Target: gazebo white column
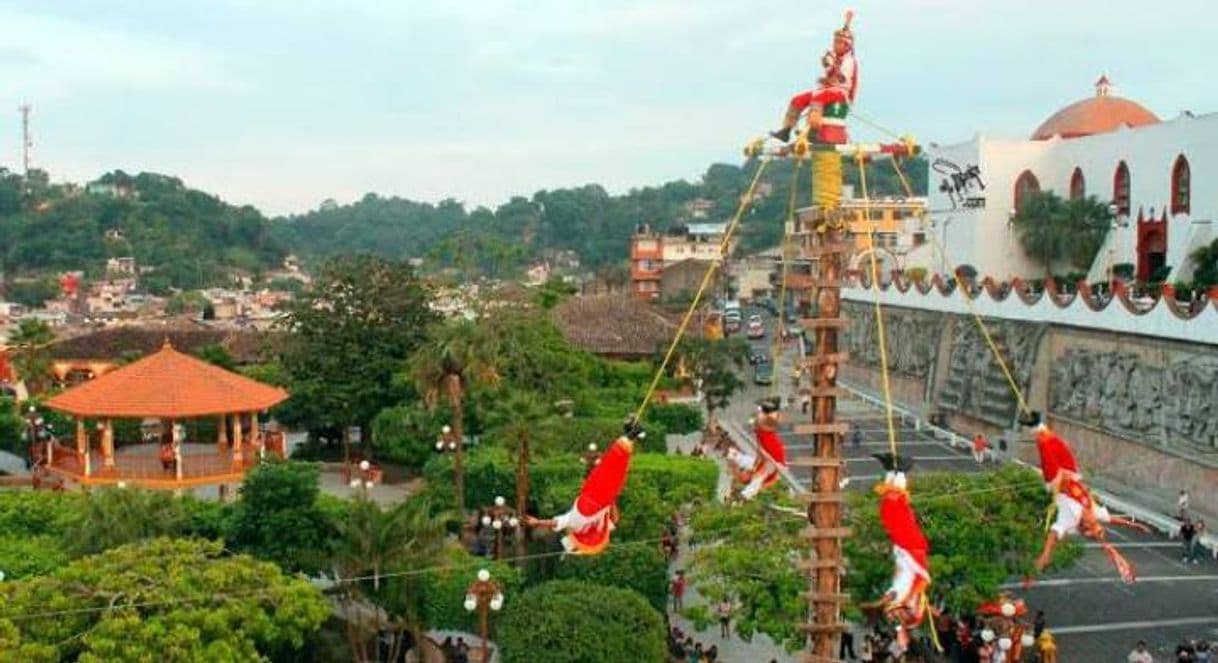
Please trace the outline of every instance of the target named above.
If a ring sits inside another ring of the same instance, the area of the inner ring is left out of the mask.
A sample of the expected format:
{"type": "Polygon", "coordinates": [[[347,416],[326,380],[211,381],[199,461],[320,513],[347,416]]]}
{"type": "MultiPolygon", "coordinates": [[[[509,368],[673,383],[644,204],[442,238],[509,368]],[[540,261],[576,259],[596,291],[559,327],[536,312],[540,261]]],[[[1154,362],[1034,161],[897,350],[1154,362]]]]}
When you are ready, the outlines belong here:
{"type": "Polygon", "coordinates": [[[114,448],[114,436],[113,421],[108,418],[104,420],[104,427],[102,433],[102,445],[103,461],[104,467],[110,469],[115,467],[114,448]]]}
{"type": "Polygon", "coordinates": [[[250,414],[251,428],[250,433],[255,443],[259,460],[263,459],[265,455],[265,442],[262,434],[259,428],[259,419],[257,411],[250,414]]]}
{"type": "Polygon", "coordinates": [[[170,420],[172,446],[175,463],[175,475],[177,480],[181,481],[183,477],[183,457],[181,451],[181,447],[182,441],[179,432],[181,429],[175,420],[170,420]]]}
{"type": "Polygon", "coordinates": [[[242,446],[243,444],[241,422],[241,417],[239,412],[232,415],[233,421],[233,461],[234,465],[241,465],[244,463],[242,446]]]}

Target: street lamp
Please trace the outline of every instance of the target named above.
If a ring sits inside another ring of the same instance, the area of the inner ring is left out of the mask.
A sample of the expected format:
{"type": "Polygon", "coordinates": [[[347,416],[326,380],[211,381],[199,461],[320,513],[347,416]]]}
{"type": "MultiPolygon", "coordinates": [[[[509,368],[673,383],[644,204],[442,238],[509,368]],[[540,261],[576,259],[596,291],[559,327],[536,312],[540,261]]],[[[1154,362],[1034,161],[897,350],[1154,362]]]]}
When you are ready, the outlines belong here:
{"type": "Polygon", "coordinates": [[[435,445],[436,451],[441,453],[448,452],[455,452],[459,444],[449,425],[444,425],[435,445]]]}
{"type": "Polygon", "coordinates": [[[482,569],[477,572],[477,580],[470,585],[465,596],[464,607],[469,612],[478,611],[480,623],[480,633],[482,640],[482,661],[489,661],[488,630],[488,612],[493,611],[497,612],[503,607],[504,598],[500,586],[491,579],[490,571],[482,569]]]}
{"type": "Polygon", "coordinates": [[[520,533],[518,530],[520,522],[515,509],[506,505],[505,497],[496,496],[493,506],[486,509],[481,519],[481,525],[493,528],[495,534],[494,557],[497,560],[501,559],[503,535],[505,527],[514,531],[518,537],[520,533]]]}
{"type": "Polygon", "coordinates": [[[374,472],[371,463],[366,459],[360,461],[356,467],[357,472],[352,470],[349,484],[352,489],[361,489],[363,497],[367,498],[368,492],[375,484],[373,477],[374,472]]]}
{"type": "MultiPolygon", "coordinates": [[[[28,453],[28,463],[32,468],[37,460],[43,458],[39,445],[46,436],[44,432],[45,421],[39,413],[34,405],[30,405],[28,409],[25,417],[27,429],[26,433],[29,440],[28,453]]],[[[45,456],[47,464],[50,464],[50,458],[49,453],[45,456]]]]}

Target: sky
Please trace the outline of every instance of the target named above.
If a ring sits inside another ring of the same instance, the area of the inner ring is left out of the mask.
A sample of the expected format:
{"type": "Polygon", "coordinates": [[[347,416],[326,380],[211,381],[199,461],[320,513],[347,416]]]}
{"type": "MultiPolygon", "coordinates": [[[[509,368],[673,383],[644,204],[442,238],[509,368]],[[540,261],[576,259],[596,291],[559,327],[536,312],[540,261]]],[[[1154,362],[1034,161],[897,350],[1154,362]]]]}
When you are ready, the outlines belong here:
{"type": "MultiPolygon", "coordinates": [[[[847,4],[761,0],[481,0],[423,2],[416,0],[41,1],[0,2],[0,166],[20,168],[19,103],[32,104],[33,165],[48,170],[56,181],[87,181],[113,169],[170,173],[237,204],[253,204],[269,214],[303,213],[328,198],[347,203],[369,192],[432,201],[448,198],[494,206],[515,195],[596,181],[614,193],[679,178],[696,179],[712,161],[739,162],[741,146],[777,123],[789,95],[810,85],[847,4]]],[[[1218,111],[1218,90],[1210,70],[1218,63],[1218,7],[1208,0],[1143,1],[1105,0],[861,0],[853,3],[860,84],[857,112],[889,130],[944,144],[966,140],[978,132],[1023,137],[1060,106],[1093,94],[1095,79],[1107,73],[1117,94],[1139,101],[1163,117],[1218,111]]],[[[886,136],[861,126],[853,134],[867,141],[886,136]]]]}

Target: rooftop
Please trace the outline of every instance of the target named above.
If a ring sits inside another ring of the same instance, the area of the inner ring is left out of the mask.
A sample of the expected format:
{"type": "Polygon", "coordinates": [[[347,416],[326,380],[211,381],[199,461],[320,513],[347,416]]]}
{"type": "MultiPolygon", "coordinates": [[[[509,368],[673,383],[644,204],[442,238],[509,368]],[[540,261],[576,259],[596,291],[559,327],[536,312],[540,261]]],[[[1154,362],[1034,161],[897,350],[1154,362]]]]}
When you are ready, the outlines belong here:
{"type": "Polygon", "coordinates": [[[650,356],[662,350],[675,334],[676,326],[645,303],[632,298],[612,295],[572,297],[559,305],[552,311],[552,319],[567,340],[580,348],[596,354],[623,357],[639,357],[650,356]]]}
{"type": "Polygon", "coordinates": [[[228,371],[176,350],[166,341],[159,351],[52,397],[46,403],[49,408],[79,416],[130,418],[156,417],[163,418],[188,418],[233,413],[264,411],[288,398],[287,392],[228,371]]]}
{"type": "Polygon", "coordinates": [[[1052,115],[1040,125],[1032,135],[1032,140],[1045,140],[1057,136],[1067,139],[1114,131],[1123,126],[1130,128],[1159,123],[1159,119],[1155,114],[1136,102],[1110,95],[1110,82],[1105,75],[1097,81],[1095,96],[1078,101],[1063,108],[1052,115]]]}

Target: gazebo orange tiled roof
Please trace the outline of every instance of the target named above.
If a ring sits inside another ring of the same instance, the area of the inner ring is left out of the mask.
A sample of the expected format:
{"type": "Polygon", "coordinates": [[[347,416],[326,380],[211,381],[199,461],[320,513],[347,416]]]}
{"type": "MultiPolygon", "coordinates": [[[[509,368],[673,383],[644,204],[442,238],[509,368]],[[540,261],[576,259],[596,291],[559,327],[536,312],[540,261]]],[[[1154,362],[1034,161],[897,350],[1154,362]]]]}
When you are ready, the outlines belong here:
{"type": "Polygon", "coordinates": [[[265,434],[259,429],[258,414],[288,398],[288,393],[174,350],[167,341],[160,350],[48,399],[45,406],[77,417],[75,448],[53,443],[48,444],[43,460],[48,471],[83,484],[130,483],[156,488],[175,488],[211,484],[226,484],[239,481],[248,467],[268,451],[283,455],[282,436],[265,434]],[[161,419],[161,445],[158,454],[139,453],[137,448],[116,457],[113,419],[161,419]],[[213,441],[185,440],[184,428],[176,425],[180,419],[216,419],[217,438],[213,441]],[[92,446],[85,419],[95,420],[99,438],[92,446]],[[101,453],[101,468],[94,467],[93,453],[101,453]]]}
{"type": "Polygon", "coordinates": [[[159,351],[64,392],[48,400],[47,406],[76,416],[91,417],[141,418],[148,417],[175,419],[234,413],[263,411],[285,400],[289,395],[282,389],[266,385],[175,350],[167,342],[159,351]]]}

